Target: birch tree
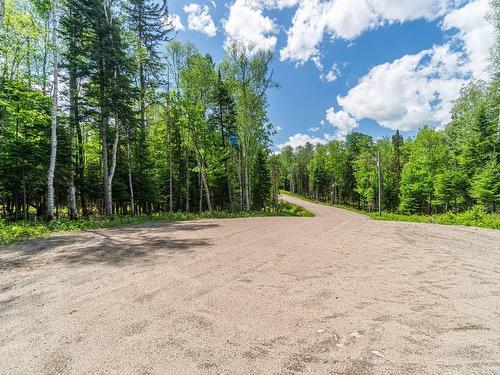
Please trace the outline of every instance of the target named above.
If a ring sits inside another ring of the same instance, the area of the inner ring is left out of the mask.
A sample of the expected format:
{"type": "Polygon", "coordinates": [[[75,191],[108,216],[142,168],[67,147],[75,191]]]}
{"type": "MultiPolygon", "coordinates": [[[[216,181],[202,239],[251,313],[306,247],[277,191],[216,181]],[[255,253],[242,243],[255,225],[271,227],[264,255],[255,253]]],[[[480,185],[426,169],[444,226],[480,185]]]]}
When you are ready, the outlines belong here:
{"type": "Polygon", "coordinates": [[[53,58],[53,79],[52,96],[51,119],[51,151],[47,182],[47,219],[52,221],[54,213],[54,176],[56,163],[57,147],[57,126],[58,104],[58,99],[59,89],[58,85],[59,81],[59,71],[58,32],[57,0],[52,0],[52,36],[53,58]]]}

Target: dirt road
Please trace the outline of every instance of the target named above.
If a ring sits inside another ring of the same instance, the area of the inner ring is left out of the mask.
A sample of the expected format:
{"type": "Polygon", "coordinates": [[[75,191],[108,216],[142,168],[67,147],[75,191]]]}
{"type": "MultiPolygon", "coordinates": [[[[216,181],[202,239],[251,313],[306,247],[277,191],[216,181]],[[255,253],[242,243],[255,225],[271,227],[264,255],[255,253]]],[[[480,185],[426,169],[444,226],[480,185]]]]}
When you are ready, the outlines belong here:
{"type": "Polygon", "coordinates": [[[0,374],[301,374],[500,374],[500,231],[409,223],[379,222],[343,210],[300,202],[317,215],[313,218],[263,218],[215,220],[148,225],[57,236],[0,249],[0,374]]]}

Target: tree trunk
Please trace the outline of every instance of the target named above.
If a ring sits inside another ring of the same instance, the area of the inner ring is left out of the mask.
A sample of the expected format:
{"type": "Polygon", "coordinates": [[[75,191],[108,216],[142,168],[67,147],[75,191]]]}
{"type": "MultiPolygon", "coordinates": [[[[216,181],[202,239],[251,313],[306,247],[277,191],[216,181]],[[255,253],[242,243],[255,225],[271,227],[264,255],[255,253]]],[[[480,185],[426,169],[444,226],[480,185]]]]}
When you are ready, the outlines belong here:
{"type": "Polygon", "coordinates": [[[23,173],[22,183],[23,197],[23,216],[24,220],[28,220],[28,209],[26,191],[26,179],[24,175],[24,170],[23,173]]]}
{"type": "Polygon", "coordinates": [[[102,145],[102,154],[103,172],[104,194],[104,212],[106,216],[112,215],[112,190],[109,181],[109,175],[108,152],[107,129],[108,122],[107,117],[104,113],[101,116],[102,145]]]}
{"type": "Polygon", "coordinates": [[[69,135],[70,141],[70,167],[69,190],[69,215],[70,219],[76,219],[78,215],[76,200],[75,175],[75,127],[78,120],[78,115],[76,99],[77,93],[77,83],[76,74],[73,66],[71,66],[69,70],[70,74],[70,85],[69,89],[70,95],[70,131],[69,135]]]}
{"type": "Polygon", "coordinates": [[[169,212],[173,212],[173,172],[172,149],[172,126],[170,116],[170,91],[167,87],[166,108],[165,112],[166,124],[166,145],[168,152],[167,159],[168,157],[169,173],[169,212]]]}
{"type": "Polygon", "coordinates": [[[57,21],[57,0],[53,0],[52,7],[53,26],[52,30],[53,56],[53,79],[52,98],[51,121],[51,151],[47,182],[48,183],[47,204],[47,216],[48,220],[53,220],[54,202],[54,186],[53,182],[54,178],[56,160],[57,146],[57,123],[58,101],[58,75],[59,71],[58,62],[58,43],[57,32],[58,28],[57,21]]]}
{"type": "Polygon", "coordinates": [[[84,147],[84,143],[82,131],[81,126],[79,120],[76,124],[76,129],[78,145],[78,183],[82,213],[83,216],[85,217],[89,216],[87,204],[85,197],[85,192],[83,187],[85,175],[85,166],[84,147]]]}
{"type": "Polygon", "coordinates": [[[243,211],[243,184],[242,171],[241,152],[242,151],[238,150],[238,161],[239,169],[238,174],[240,190],[240,211],[243,211]]]}
{"type": "Polygon", "coordinates": [[[382,210],[382,184],[381,167],[380,156],[380,152],[377,152],[377,166],[378,186],[378,208],[379,216],[381,216],[382,210]]]}
{"type": "Polygon", "coordinates": [[[135,215],[135,203],[134,194],[133,183],[132,174],[130,150],[130,129],[127,129],[127,143],[126,147],[127,151],[128,176],[129,188],[130,195],[131,215],[135,215]]]}
{"type": "Polygon", "coordinates": [[[116,167],[117,152],[118,148],[119,136],[119,122],[118,118],[115,118],[115,135],[113,144],[112,149],[112,156],[111,165],[108,170],[108,174],[106,176],[108,181],[104,188],[106,188],[105,193],[106,215],[109,216],[113,214],[112,188],[112,183],[116,167]]]}
{"type": "Polygon", "coordinates": [[[212,211],[212,207],[210,194],[207,177],[205,164],[202,158],[200,157],[199,156],[198,161],[199,167],[201,175],[202,184],[205,191],[207,202],[207,206],[209,211],[212,211]]]}
{"type": "Polygon", "coordinates": [[[251,202],[250,199],[250,181],[248,161],[248,156],[247,152],[244,153],[245,175],[245,195],[246,207],[245,207],[247,211],[250,211],[251,202]]]}
{"type": "Polygon", "coordinates": [[[185,151],[186,167],[186,203],[185,201],[186,212],[189,212],[190,208],[190,190],[189,192],[190,186],[190,173],[189,166],[188,151],[186,147],[185,151]]]}
{"type": "Polygon", "coordinates": [[[231,212],[233,212],[235,208],[234,207],[233,193],[232,191],[231,180],[230,176],[228,163],[226,159],[225,161],[225,165],[227,184],[228,193],[229,203],[229,208],[231,212]]]}
{"type": "Polygon", "coordinates": [[[201,179],[201,168],[199,162],[199,160],[197,160],[198,169],[200,170],[198,173],[198,177],[199,195],[199,212],[202,212],[203,210],[203,192],[204,190],[201,179]]]}

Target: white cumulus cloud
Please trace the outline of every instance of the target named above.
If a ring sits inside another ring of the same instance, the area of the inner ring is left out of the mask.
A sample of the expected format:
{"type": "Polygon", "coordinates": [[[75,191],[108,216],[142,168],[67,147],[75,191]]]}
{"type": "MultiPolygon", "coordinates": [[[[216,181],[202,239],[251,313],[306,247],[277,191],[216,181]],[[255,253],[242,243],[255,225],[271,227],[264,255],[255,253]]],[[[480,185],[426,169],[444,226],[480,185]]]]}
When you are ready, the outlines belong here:
{"type": "Polygon", "coordinates": [[[318,0],[311,0],[307,1],[301,1],[299,7],[295,13],[292,20],[292,25],[287,32],[287,44],[280,52],[280,59],[283,61],[289,59],[299,63],[303,63],[314,57],[317,57],[319,53],[318,46],[322,40],[325,29],[325,15],[328,4],[322,3],[318,0]]]}
{"type": "Polygon", "coordinates": [[[174,30],[179,31],[185,30],[185,27],[182,22],[179,15],[175,14],[170,14],[166,22],[168,24],[172,27],[173,27],[174,30]]]}
{"type": "Polygon", "coordinates": [[[275,35],[277,27],[271,18],[263,15],[263,9],[264,5],[261,1],[237,0],[230,6],[228,19],[224,22],[224,29],[226,33],[226,39],[225,44],[227,48],[235,42],[242,45],[252,53],[261,50],[274,50],[277,40],[275,35]]]}
{"type": "Polygon", "coordinates": [[[447,120],[452,100],[456,98],[460,88],[464,81],[464,77],[459,72],[460,68],[458,56],[450,51],[445,47],[439,47],[429,50],[423,51],[415,55],[407,55],[393,62],[380,65],[372,68],[368,74],[362,78],[360,82],[348,92],[346,96],[337,98],[339,105],[358,120],[365,118],[373,119],[383,126],[391,129],[410,130],[416,129],[424,122],[439,124],[447,120]]]}
{"type": "Polygon", "coordinates": [[[188,29],[200,32],[212,37],[216,35],[217,29],[211,16],[207,5],[205,5],[194,3],[186,5],[183,9],[188,15],[188,29]]]}
{"type": "Polygon", "coordinates": [[[441,126],[450,120],[450,111],[454,101],[459,94],[460,88],[473,77],[480,78],[487,78],[489,50],[494,41],[494,28],[484,19],[489,10],[488,0],[476,0],[459,9],[453,10],[446,15],[441,26],[445,30],[456,30],[454,37],[447,43],[410,55],[406,55],[396,60],[373,67],[345,96],[336,98],[341,109],[357,121],[365,118],[374,120],[384,127],[402,130],[414,130],[425,123],[436,126],[441,126]],[[462,45],[461,49],[456,47],[462,45]]]}
{"type": "Polygon", "coordinates": [[[290,60],[301,64],[319,55],[319,47],[326,34],[333,39],[338,38],[350,41],[356,38],[366,31],[389,23],[410,21],[422,18],[430,20],[441,16],[454,5],[455,1],[443,0],[336,0],[323,1],[317,0],[302,0],[292,20],[292,24],[287,33],[287,44],[280,52],[281,61],[290,60]]]}
{"type": "Polygon", "coordinates": [[[321,80],[329,82],[332,82],[336,80],[340,77],[340,70],[337,64],[333,64],[329,71],[326,73],[322,73],[320,76],[321,80]]]}
{"type": "Polygon", "coordinates": [[[357,121],[348,113],[343,110],[336,112],[332,106],[331,108],[327,109],[326,114],[326,119],[332,126],[336,128],[336,134],[337,138],[342,139],[354,129],[358,127],[357,121]]]}
{"type": "Polygon", "coordinates": [[[491,9],[489,0],[476,0],[459,9],[453,11],[444,17],[442,29],[447,30],[457,29],[458,33],[455,38],[462,41],[468,57],[467,68],[475,74],[476,78],[481,78],[486,79],[485,73],[488,69],[489,65],[490,48],[493,46],[495,35],[494,27],[484,19],[491,9]]]}
{"type": "Polygon", "coordinates": [[[280,150],[287,146],[290,146],[295,149],[300,146],[303,146],[309,143],[313,145],[324,144],[333,138],[328,134],[324,134],[324,138],[314,137],[306,134],[298,133],[293,135],[288,138],[287,142],[286,142],[277,146],[280,150]]]}

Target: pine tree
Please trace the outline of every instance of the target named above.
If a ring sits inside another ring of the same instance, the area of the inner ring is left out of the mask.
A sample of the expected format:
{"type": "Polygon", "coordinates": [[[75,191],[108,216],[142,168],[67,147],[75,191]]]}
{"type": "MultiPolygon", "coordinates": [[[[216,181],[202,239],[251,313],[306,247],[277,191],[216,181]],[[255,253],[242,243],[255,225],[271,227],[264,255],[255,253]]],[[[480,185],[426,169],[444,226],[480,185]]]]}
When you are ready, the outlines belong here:
{"type": "Polygon", "coordinates": [[[224,173],[218,176],[219,183],[215,190],[221,191],[220,197],[220,201],[223,206],[225,202],[229,202],[229,207],[232,212],[235,208],[230,166],[231,156],[233,154],[232,147],[229,143],[229,137],[234,137],[237,131],[236,126],[236,110],[234,101],[229,91],[221,77],[221,73],[219,69],[216,85],[211,98],[211,113],[208,120],[213,129],[217,129],[220,133],[218,149],[219,161],[224,167],[224,173]]]}
{"type": "Polygon", "coordinates": [[[96,97],[102,149],[103,182],[104,187],[105,215],[113,215],[112,185],[116,166],[120,130],[126,115],[130,110],[134,96],[131,87],[131,77],[130,60],[126,53],[126,46],[124,42],[122,26],[119,21],[114,15],[114,10],[107,0],[92,0],[86,10],[86,18],[90,31],[88,51],[88,62],[87,66],[90,81],[87,87],[88,95],[96,97]],[[109,141],[111,135],[113,140],[109,141]]]}
{"type": "Polygon", "coordinates": [[[168,22],[168,8],[166,0],[160,3],[153,0],[129,0],[126,4],[128,26],[134,35],[137,45],[136,49],[139,87],[139,141],[137,151],[137,155],[139,160],[138,171],[138,197],[142,202],[144,211],[148,209],[147,200],[150,195],[151,183],[149,176],[145,171],[151,168],[151,163],[147,145],[147,139],[146,98],[148,90],[154,90],[160,82],[159,74],[162,68],[160,55],[158,51],[158,47],[161,42],[168,40],[168,36],[173,28],[168,22]]]}
{"type": "Polygon", "coordinates": [[[63,55],[65,64],[69,75],[69,119],[70,159],[69,198],[69,206],[70,218],[75,219],[78,215],[76,198],[77,186],[80,193],[80,201],[83,211],[84,216],[87,216],[87,210],[83,185],[84,177],[84,149],[81,125],[81,111],[79,87],[81,80],[83,77],[85,54],[85,33],[87,29],[84,18],[85,14],[85,5],[82,1],[74,0],[68,0],[65,5],[65,11],[61,21],[61,33],[66,45],[63,55]]]}
{"type": "Polygon", "coordinates": [[[500,204],[500,164],[496,163],[496,161],[490,161],[482,171],[475,176],[472,187],[472,194],[474,198],[476,198],[479,203],[487,207],[491,212],[496,212],[500,204]]]}
{"type": "Polygon", "coordinates": [[[402,152],[403,152],[402,148],[404,143],[403,137],[400,134],[398,129],[391,139],[392,149],[391,158],[389,162],[389,172],[387,178],[389,185],[384,194],[388,208],[392,211],[398,208],[400,202],[399,195],[401,179],[401,175],[404,163],[402,152]]]}

